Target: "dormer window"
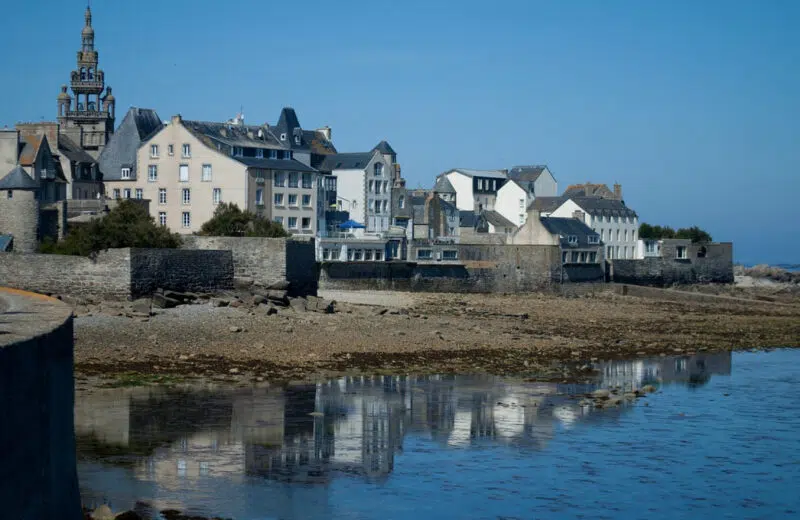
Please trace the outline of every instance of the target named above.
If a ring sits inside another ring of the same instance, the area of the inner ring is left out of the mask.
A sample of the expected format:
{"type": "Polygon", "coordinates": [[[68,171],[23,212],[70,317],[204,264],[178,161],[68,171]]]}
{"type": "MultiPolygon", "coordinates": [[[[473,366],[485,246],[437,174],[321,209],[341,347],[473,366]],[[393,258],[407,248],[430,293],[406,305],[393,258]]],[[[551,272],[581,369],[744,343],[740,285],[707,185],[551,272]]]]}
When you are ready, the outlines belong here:
{"type": "Polygon", "coordinates": [[[272,149],[270,150],[269,151],[269,158],[272,159],[277,159],[277,150],[272,149]]]}
{"type": "Polygon", "coordinates": [[[131,177],[131,169],[127,167],[123,167],[121,170],[121,179],[125,180],[129,180],[131,177]]]}
{"type": "Polygon", "coordinates": [[[571,244],[575,245],[578,243],[578,239],[577,235],[569,235],[568,238],[568,243],[571,244]]]}
{"type": "Polygon", "coordinates": [[[280,136],[280,140],[282,141],[286,141],[287,135],[286,133],[281,133],[280,136]]]}
{"type": "Polygon", "coordinates": [[[256,158],[262,159],[263,157],[263,149],[256,149],[256,158]]]}
{"type": "Polygon", "coordinates": [[[243,156],[243,148],[234,146],[233,149],[233,155],[237,157],[239,157],[243,156]]]}
{"type": "Polygon", "coordinates": [[[299,135],[296,135],[294,139],[295,140],[295,144],[300,145],[301,143],[301,139],[299,135]]]}
{"type": "Polygon", "coordinates": [[[599,236],[595,234],[593,234],[588,236],[588,243],[591,244],[599,244],[600,240],[599,236]]]}
{"type": "Polygon", "coordinates": [[[374,166],[374,175],[377,176],[382,176],[383,172],[383,164],[381,163],[376,163],[374,166]]]}

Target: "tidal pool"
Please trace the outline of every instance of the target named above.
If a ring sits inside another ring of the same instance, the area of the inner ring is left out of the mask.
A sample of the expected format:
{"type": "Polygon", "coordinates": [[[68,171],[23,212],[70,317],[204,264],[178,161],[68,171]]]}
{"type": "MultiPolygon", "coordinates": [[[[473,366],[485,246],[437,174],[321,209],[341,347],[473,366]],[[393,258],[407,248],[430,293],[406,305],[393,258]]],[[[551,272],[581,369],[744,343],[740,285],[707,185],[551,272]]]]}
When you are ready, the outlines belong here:
{"type": "Polygon", "coordinates": [[[359,377],[281,388],[144,388],[79,391],[76,397],[76,430],[82,500],[89,507],[108,502],[115,511],[135,508],[146,513],[171,507],[197,515],[217,515],[237,520],[346,518],[350,519],[499,518],[571,519],[776,518],[800,517],[800,350],[779,350],[767,353],[728,353],[601,363],[596,385],[562,385],[483,375],[359,377]],[[605,387],[637,388],[652,383],[659,392],[620,407],[597,409],[583,405],[574,395],[605,387]]]}

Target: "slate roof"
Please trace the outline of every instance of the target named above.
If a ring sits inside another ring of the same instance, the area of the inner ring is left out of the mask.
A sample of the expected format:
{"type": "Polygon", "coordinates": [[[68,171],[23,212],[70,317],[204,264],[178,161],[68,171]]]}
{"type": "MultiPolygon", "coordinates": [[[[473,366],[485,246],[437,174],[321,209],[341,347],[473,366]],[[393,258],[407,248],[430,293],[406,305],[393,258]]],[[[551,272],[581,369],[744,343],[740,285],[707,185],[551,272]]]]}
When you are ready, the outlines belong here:
{"type": "Polygon", "coordinates": [[[372,149],[378,151],[382,154],[393,155],[391,156],[396,156],[396,152],[386,140],[382,140],[372,149]]]}
{"type": "Polygon", "coordinates": [[[412,209],[412,215],[413,219],[416,224],[422,224],[426,223],[427,219],[425,217],[425,203],[426,197],[418,195],[410,195],[409,199],[412,209]]]}
{"type": "Polygon", "coordinates": [[[459,213],[460,227],[474,228],[477,222],[477,216],[474,211],[468,210],[460,210],[459,213]]]}
{"type": "Polygon", "coordinates": [[[136,158],[138,149],[142,143],[151,137],[163,127],[163,123],[154,110],[131,107],[126,114],[121,123],[104,148],[98,160],[104,180],[121,180],[121,168],[126,167],[131,168],[131,179],[136,179],[136,158]]]}
{"type": "Polygon", "coordinates": [[[527,208],[529,210],[533,209],[542,212],[551,212],[558,208],[566,200],[562,197],[536,197],[527,208]]]}
{"type": "Polygon", "coordinates": [[[339,153],[326,156],[319,168],[320,171],[331,172],[334,170],[353,169],[364,169],[372,158],[375,152],[363,152],[361,153],[339,153]]]}
{"type": "Polygon", "coordinates": [[[615,216],[628,217],[632,218],[637,216],[636,212],[626,206],[622,201],[614,199],[608,199],[596,197],[569,197],[574,202],[586,212],[591,215],[615,216]]]}
{"type": "Polygon", "coordinates": [[[18,165],[0,180],[0,190],[37,190],[39,187],[39,183],[29,175],[21,166],[18,165]]]}
{"type": "Polygon", "coordinates": [[[589,235],[600,236],[580,220],[573,218],[543,217],[539,220],[549,232],[560,237],[561,246],[567,248],[576,248],[599,247],[601,242],[594,244],[589,243],[588,239],[589,235]],[[569,243],[568,237],[571,235],[577,236],[578,243],[569,243]]]}
{"type": "Polygon", "coordinates": [[[216,148],[214,141],[230,146],[267,149],[288,149],[266,126],[244,125],[233,124],[224,122],[212,122],[189,120],[182,120],[183,126],[212,148],[216,148]]]}
{"type": "Polygon", "coordinates": [[[500,228],[517,228],[518,226],[510,221],[504,217],[499,213],[493,210],[485,210],[482,214],[488,223],[500,228]]]}
{"type": "Polygon", "coordinates": [[[242,157],[231,157],[231,159],[235,160],[249,167],[253,167],[258,168],[274,170],[280,170],[300,172],[313,172],[318,171],[313,168],[293,159],[289,160],[243,157],[242,157]]]}
{"type": "Polygon", "coordinates": [[[546,165],[532,165],[528,166],[515,166],[510,169],[508,173],[508,178],[518,181],[525,182],[535,182],[547,168],[546,165]]]}
{"type": "Polygon", "coordinates": [[[95,159],[67,136],[59,134],[58,139],[58,151],[70,160],[79,163],[93,164],[96,163],[95,159]]]}
{"type": "Polygon", "coordinates": [[[444,173],[446,174],[454,172],[458,172],[470,177],[500,178],[504,179],[508,178],[507,173],[503,170],[480,170],[472,169],[454,168],[444,173]]]}
{"type": "Polygon", "coordinates": [[[571,185],[567,187],[563,194],[564,197],[572,198],[575,197],[595,197],[614,198],[614,193],[604,184],[598,184],[587,183],[583,184],[571,185]]]}
{"type": "Polygon", "coordinates": [[[272,134],[275,139],[292,150],[304,151],[308,151],[319,154],[327,154],[336,153],[336,149],[330,141],[326,139],[322,133],[315,130],[303,130],[300,124],[295,110],[291,107],[284,107],[281,111],[278,122],[275,126],[264,125],[272,134]],[[286,141],[280,141],[280,135],[286,133],[286,141]],[[300,141],[299,145],[295,140],[295,136],[300,136],[300,141]]]}
{"type": "Polygon", "coordinates": [[[456,193],[456,191],[446,176],[442,175],[443,176],[439,176],[432,190],[439,193],[456,193]]]}

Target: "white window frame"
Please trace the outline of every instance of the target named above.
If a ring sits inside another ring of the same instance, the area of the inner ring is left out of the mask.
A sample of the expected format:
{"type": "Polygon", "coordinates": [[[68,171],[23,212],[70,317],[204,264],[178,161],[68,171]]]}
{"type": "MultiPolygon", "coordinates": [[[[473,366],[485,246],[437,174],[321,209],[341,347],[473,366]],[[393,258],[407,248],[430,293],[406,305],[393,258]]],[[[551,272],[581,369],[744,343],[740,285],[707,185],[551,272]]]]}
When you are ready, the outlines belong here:
{"type": "Polygon", "coordinates": [[[158,201],[159,205],[166,205],[167,203],[167,192],[166,188],[159,188],[158,195],[158,201]]]}
{"type": "Polygon", "coordinates": [[[307,207],[311,207],[312,204],[311,195],[307,194],[303,194],[301,200],[302,207],[307,208],[307,207]]]}
{"type": "Polygon", "coordinates": [[[214,205],[219,205],[222,201],[222,192],[221,188],[213,188],[212,191],[212,201],[214,205]]]}
{"type": "Polygon", "coordinates": [[[190,205],[191,203],[191,192],[190,188],[183,188],[182,191],[181,197],[182,205],[190,205]]]}
{"type": "Polygon", "coordinates": [[[264,201],[263,196],[264,192],[263,188],[257,188],[255,192],[255,204],[258,206],[262,206],[264,205],[264,201]]]}
{"type": "Polygon", "coordinates": [[[285,172],[275,172],[274,175],[274,179],[273,186],[276,187],[285,187],[286,181],[286,176],[285,172]]]}
{"type": "Polygon", "coordinates": [[[121,190],[117,188],[113,189],[113,198],[116,199],[120,199],[121,197],[121,190]]]}
{"type": "Polygon", "coordinates": [[[291,229],[297,229],[297,225],[298,225],[296,216],[292,216],[288,217],[288,228],[291,229]]]}
{"type": "Polygon", "coordinates": [[[313,188],[313,179],[311,173],[302,173],[301,178],[301,187],[304,189],[309,189],[313,188]]]}
{"type": "Polygon", "coordinates": [[[202,165],[201,170],[201,182],[211,182],[213,177],[212,165],[208,163],[202,165]]]}
{"type": "Polygon", "coordinates": [[[189,212],[182,212],[182,217],[181,224],[182,222],[182,227],[186,229],[191,227],[191,213],[189,212]]]}
{"type": "Polygon", "coordinates": [[[433,259],[433,251],[430,249],[417,249],[416,256],[418,260],[428,260],[433,259]]]}
{"type": "Polygon", "coordinates": [[[298,207],[297,198],[297,194],[293,193],[289,193],[287,199],[287,205],[290,207],[298,207]]]}
{"type": "Polygon", "coordinates": [[[182,158],[191,158],[191,144],[185,142],[182,146],[182,158]]]}
{"type": "Polygon", "coordinates": [[[281,133],[280,136],[280,140],[282,141],[286,141],[287,135],[286,133],[281,133]]]}
{"type": "Polygon", "coordinates": [[[123,167],[122,169],[121,167],[121,179],[123,180],[127,180],[131,179],[131,168],[127,167],[123,167]]]}
{"type": "Polygon", "coordinates": [[[282,193],[274,193],[273,202],[274,206],[280,207],[284,207],[284,194],[282,193]]]}
{"type": "Polygon", "coordinates": [[[256,154],[256,158],[263,159],[263,149],[259,148],[257,148],[255,152],[256,154]]]}
{"type": "Polygon", "coordinates": [[[162,227],[167,225],[167,212],[165,211],[160,211],[158,215],[159,215],[159,223],[162,227]]]}
{"type": "Polygon", "coordinates": [[[179,182],[183,183],[188,182],[189,182],[190,177],[189,172],[189,165],[187,164],[180,164],[179,167],[179,182]],[[185,171],[185,175],[184,177],[184,173],[185,171]]]}
{"type": "Polygon", "coordinates": [[[458,260],[458,250],[442,250],[442,260],[446,260],[453,261],[458,260]]]}
{"type": "Polygon", "coordinates": [[[142,200],[143,198],[143,189],[141,188],[136,188],[135,191],[135,198],[138,200],[142,200]]]}
{"type": "Polygon", "coordinates": [[[687,259],[688,257],[688,247],[686,246],[678,245],[680,246],[676,246],[676,259],[687,259]]]}
{"type": "Polygon", "coordinates": [[[598,244],[600,241],[600,239],[598,235],[594,234],[588,236],[588,243],[591,244],[598,244]]]}
{"type": "Polygon", "coordinates": [[[576,244],[578,243],[578,239],[577,235],[568,235],[568,243],[571,244],[576,244]]]}
{"type": "Polygon", "coordinates": [[[158,166],[156,165],[149,165],[148,168],[148,182],[156,182],[158,179],[158,166]]]}
{"type": "Polygon", "coordinates": [[[131,197],[132,193],[130,188],[124,188],[122,194],[123,192],[123,198],[126,199],[131,199],[131,197]]]}
{"type": "Polygon", "coordinates": [[[151,144],[150,147],[150,158],[155,159],[159,158],[159,148],[158,144],[151,144]]]}
{"type": "Polygon", "coordinates": [[[299,177],[297,173],[298,172],[290,172],[288,176],[288,187],[291,188],[298,188],[299,186],[299,177]]]}

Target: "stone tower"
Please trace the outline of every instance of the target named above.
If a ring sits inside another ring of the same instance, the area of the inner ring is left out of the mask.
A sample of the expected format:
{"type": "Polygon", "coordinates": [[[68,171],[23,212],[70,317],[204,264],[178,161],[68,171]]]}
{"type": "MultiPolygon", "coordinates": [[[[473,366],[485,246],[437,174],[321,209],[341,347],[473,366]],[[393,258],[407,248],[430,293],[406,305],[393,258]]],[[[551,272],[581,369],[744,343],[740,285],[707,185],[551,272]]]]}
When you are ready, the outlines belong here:
{"type": "Polygon", "coordinates": [[[94,33],[91,10],[88,6],[85,13],[85,25],[81,32],[82,45],[77,54],[77,69],[72,71],[69,88],[74,95],[70,96],[67,85],[63,85],[57,99],[58,105],[58,120],[61,126],[61,131],[96,159],[114,131],[115,101],[110,87],[106,88],[104,80],[104,72],[98,68],[98,53],[94,47],[94,33]]]}

